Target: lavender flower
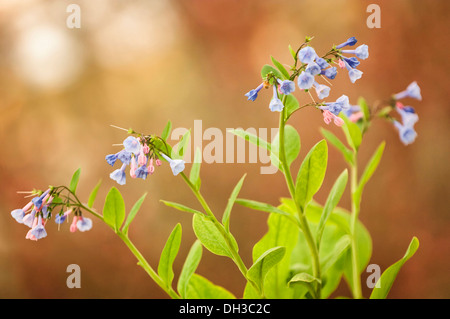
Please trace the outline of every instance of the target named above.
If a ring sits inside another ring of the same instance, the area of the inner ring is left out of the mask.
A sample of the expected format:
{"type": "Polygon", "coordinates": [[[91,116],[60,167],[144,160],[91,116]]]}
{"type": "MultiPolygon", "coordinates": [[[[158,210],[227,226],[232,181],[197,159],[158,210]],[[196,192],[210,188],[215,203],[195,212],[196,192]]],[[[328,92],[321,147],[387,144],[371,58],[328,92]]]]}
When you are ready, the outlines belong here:
{"type": "Polygon", "coordinates": [[[287,80],[283,80],[277,79],[277,81],[280,85],[279,87],[279,91],[283,94],[287,95],[290,94],[295,91],[295,84],[293,81],[287,80]]]}
{"type": "Polygon", "coordinates": [[[401,99],[408,97],[413,98],[418,100],[422,100],[420,87],[418,85],[416,81],[413,81],[407,88],[407,89],[401,92],[394,95],[394,98],[398,100],[401,99]]]}
{"type": "Polygon", "coordinates": [[[259,92],[263,87],[263,83],[262,83],[255,89],[251,90],[247,93],[244,95],[248,97],[248,100],[255,101],[257,97],[259,92]]]}
{"type": "Polygon", "coordinates": [[[282,102],[278,97],[276,86],[275,84],[273,87],[273,96],[270,102],[269,107],[272,112],[276,112],[274,111],[280,112],[283,110],[284,106],[282,102]]]}
{"type": "Polygon", "coordinates": [[[352,46],[356,44],[357,43],[357,39],[355,37],[351,37],[344,42],[337,46],[336,45],[336,49],[340,49],[346,46],[352,46]]]}
{"type": "Polygon", "coordinates": [[[298,57],[302,63],[304,63],[308,64],[312,62],[316,59],[317,55],[315,51],[312,47],[308,46],[299,51],[298,56],[298,57]]]}
{"type": "Polygon", "coordinates": [[[166,159],[169,163],[174,176],[178,175],[180,173],[184,170],[185,166],[185,161],[184,161],[180,159],[172,159],[163,153],[161,153],[161,156],[166,159]]]}
{"type": "Polygon", "coordinates": [[[368,58],[369,57],[368,46],[364,44],[362,45],[361,45],[354,50],[342,50],[342,53],[350,54],[354,54],[359,58],[363,60],[368,58]]]}
{"type": "Polygon", "coordinates": [[[314,87],[316,91],[316,95],[317,94],[319,99],[323,99],[329,96],[330,91],[330,87],[326,86],[327,85],[320,84],[316,82],[314,82],[314,87]]]}
{"type": "Polygon", "coordinates": [[[124,185],[126,182],[126,178],[125,169],[127,165],[123,163],[121,168],[114,171],[110,174],[110,178],[114,180],[120,185],[124,185]]]}
{"type": "Polygon", "coordinates": [[[313,76],[309,73],[304,71],[298,76],[297,83],[300,89],[309,89],[313,86],[314,82],[314,76],[313,76]]]}
{"type": "Polygon", "coordinates": [[[138,138],[132,136],[128,136],[124,141],[123,144],[125,148],[126,151],[132,153],[136,155],[138,155],[141,149],[141,146],[138,138]]]}

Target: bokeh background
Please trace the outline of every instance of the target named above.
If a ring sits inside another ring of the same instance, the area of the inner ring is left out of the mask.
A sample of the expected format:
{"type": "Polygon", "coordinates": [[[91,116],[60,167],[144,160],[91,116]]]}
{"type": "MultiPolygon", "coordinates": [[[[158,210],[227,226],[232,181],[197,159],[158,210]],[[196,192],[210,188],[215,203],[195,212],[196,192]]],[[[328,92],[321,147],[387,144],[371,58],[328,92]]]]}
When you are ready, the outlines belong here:
{"type": "MultiPolygon", "coordinates": [[[[105,155],[118,150],[111,144],[122,143],[124,132],[111,128],[111,124],[148,133],[160,133],[169,119],[175,127],[193,128],[194,120],[202,119],[203,128],[270,128],[278,126],[278,118],[267,109],[272,93],[263,91],[257,101],[249,103],[243,94],[260,84],[260,66],[270,62],[270,54],[285,64],[292,63],[287,45],[298,46],[306,36],[315,36],[312,44],[319,53],[354,36],[370,47],[370,58],[362,63],[363,78],[351,85],[344,70],[334,81],[330,101],[346,93],[354,104],[359,96],[364,96],[371,105],[379,104],[415,80],[422,89],[423,102],[407,100],[421,116],[417,125],[418,137],[415,143],[405,148],[391,124],[379,120],[374,122],[361,147],[361,163],[365,163],[382,140],[386,140],[387,146],[378,170],[366,188],[361,209],[361,218],[373,237],[372,262],[384,269],[402,257],[412,237],[417,236],[421,242],[418,252],[402,269],[390,293],[389,298],[448,298],[450,294],[449,180],[450,112],[448,101],[449,2],[429,0],[363,1],[355,0],[303,1],[173,0],[169,1],[125,0],[72,1],[0,0],[0,278],[0,298],[166,298],[165,294],[149,279],[125,246],[109,228],[94,219],[94,228],[89,233],[72,233],[64,225],[59,232],[54,222],[47,225],[48,237],[37,242],[25,240],[26,229],[11,218],[10,211],[27,203],[20,191],[68,183],[73,172],[80,167],[83,173],[78,187],[80,197],[86,199],[99,179],[103,181],[95,207],[101,211],[106,193],[111,186],[119,186],[108,177],[111,169],[104,160],[105,155]],[[66,266],[74,263],[81,266],[81,289],[66,288],[66,266]],[[366,8],[371,2],[381,6],[381,29],[368,29],[366,8]],[[81,9],[81,29],[66,28],[67,5],[77,3],[81,9]]],[[[175,201],[197,208],[198,204],[181,179],[173,177],[166,164],[145,181],[128,179],[127,186],[119,187],[129,209],[145,191],[149,194],[130,231],[130,236],[155,269],[165,241],[177,222],[183,225],[183,242],[175,264],[175,283],[188,251],[195,238],[191,226],[191,216],[164,206],[159,199],[175,201]]],[[[203,192],[212,209],[220,215],[235,184],[244,173],[248,174],[240,196],[275,204],[288,193],[281,174],[263,175],[259,173],[260,164],[215,163],[202,166],[203,192]]],[[[266,232],[266,215],[236,206],[232,213],[231,228],[237,239],[245,263],[250,266],[252,245],[266,232]]],[[[230,260],[204,252],[198,272],[241,298],[245,283],[230,260]]],[[[294,116],[290,123],[299,130],[302,140],[301,158],[321,137],[319,128],[325,125],[319,112],[306,108],[294,116]]],[[[339,154],[331,147],[326,179],[316,199],[323,203],[333,182],[346,165],[339,154]]],[[[343,282],[334,296],[350,294],[343,282]]],[[[301,102],[309,103],[308,96],[296,91],[301,102]]],[[[349,208],[347,192],[340,205],[349,208]]],[[[340,130],[330,126],[330,130],[342,137],[340,130]]],[[[294,170],[300,166],[298,161],[292,165],[294,170]]],[[[371,292],[364,288],[366,298],[371,292]]]]}

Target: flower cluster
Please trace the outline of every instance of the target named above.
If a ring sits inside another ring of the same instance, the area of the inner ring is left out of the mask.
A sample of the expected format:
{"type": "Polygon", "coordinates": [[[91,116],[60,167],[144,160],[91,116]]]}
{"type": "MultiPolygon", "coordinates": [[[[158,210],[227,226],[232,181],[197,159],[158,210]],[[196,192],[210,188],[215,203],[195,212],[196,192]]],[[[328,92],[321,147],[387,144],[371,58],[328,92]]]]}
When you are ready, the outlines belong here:
{"type": "Polygon", "coordinates": [[[154,141],[156,137],[150,136],[139,136],[141,137],[128,136],[123,142],[124,149],[114,154],[110,154],[105,157],[106,161],[112,166],[114,166],[118,159],[122,164],[120,168],[117,169],[110,174],[110,178],[116,181],[120,185],[126,184],[126,175],[125,171],[128,165],[130,166],[130,176],[133,178],[140,178],[145,180],[149,174],[153,174],[155,170],[155,166],[160,166],[162,163],[160,156],[169,163],[173,173],[176,176],[185,169],[185,161],[178,159],[172,159],[156,147],[154,141]]]}
{"type": "MultiPolygon", "coordinates": [[[[36,241],[47,236],[47,232],[45,228],[47,221],[51,219],[51,214],[53,209],[57,204],[55,200],[54,188],[50,188],[43,192],[31,192],[36,196],[22,208],[16,209],[11,212],[11,216],[19,223],[23,224],[30,228],[25,237],[27,239],[36,241]]],[[[86,217],[82,217],[81,212],[78,208],[74,213],[74,217],[70,229],[71,233],[77,230],[83,231],[82,232],[90,230],[92,227],[92,220],[86,217]]],[[[61,212],[55,217],[55,221],[58,225],[64,222],[72,211],[72,208],[71,208],[65,212],[61,212]]]]}
{"type": "MultiPolygon", "coordinates": [[[[297,76],[297,86],[302,90],[308,91],[313,88],[321,101],[329,96],[331,89],[329,86],[319,83],[316,77],[319,77],[323,79],[327,78],[331,80],[335,79],[337,72],[337,67],[331,65],[334,63],[348,70],[350,81],[353,83],[361,77],[363,72],[355,68],[360,64],[359,59],[367,59],[369,55],[367,45],[361,45],[354,50],[342,50],[342,48],[349,46],[354,46],[357,42],[356,38],[352,37],[345,42],[334,47],[326,54],[322,57],[319,57],[314,48],[308,45],[309,39],[301,46],[294,56],[295,65],[290,68],[293,72],[289,79],[281,79],[272,74],[267,75],[263,82],[254,89],[246,93],[248,100],[255,101],[262,88],[267,88],[273,85],[273,96],[268,106],[272,112],[281,112],[284,106],[280,98],[279,94],[288,95],[294,92],[296,87],[294,80],[297,76]],[[354,54],[356,57],[347,57],[342,54],[354,54]],[[301,66],[297,69],[297,61],[301,61],[301,66]]],[[[323,111],[324,120],[328,125],[332,121],[337,125],[342,125],[343,121],[338,116],[341,111],[348,112],[350,109],[347,96],[343,95],[336,101],[329,103],[315,103],[317,107],[323,111]]]]}
{"type": "Polygon", "coordinates": [[[395,119],[392,119],[394,126],[398,131],[401,142],[406,145],[410,144],[414,142],[417,136],[417,132],[415,131],[414,126],[418,120],[418,116],[415,111],[413,107],[409,106],[405,106],[397,100],[401,99],[406,98],[411,98],[419,100],[422,100],[420,88],[416,82],[412,82],[405,90],[399,93],[394,94],[393,98],[395,102],[395,111],[399,114],[401,118],[401,122],[395,119]]]}

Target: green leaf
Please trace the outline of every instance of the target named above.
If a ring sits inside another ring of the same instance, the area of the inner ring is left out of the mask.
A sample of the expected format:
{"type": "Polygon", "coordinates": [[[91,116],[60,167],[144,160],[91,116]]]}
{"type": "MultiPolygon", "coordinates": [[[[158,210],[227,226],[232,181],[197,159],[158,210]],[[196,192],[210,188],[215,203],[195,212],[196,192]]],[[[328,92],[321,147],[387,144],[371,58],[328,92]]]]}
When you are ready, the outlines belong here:
{"type": "Polygon", "coordinates": [[[360,199],[363,191],[364,187],[374,173],[380,161],[384,151],[385,146],[385,142],[383,141],[379,146],[369,161],[362,175],[361,176],[355,197],[360,199]]]}
{"type": "Polygon", "coordinates": [[[289,79],[290,77],[289,73],[282,64],[273,57],[271,55],[271,59],[273,63],[281,73],[283,75],[282,79],[289,79]]]}
{"type": "Polygon", "coordinates": [[[202,156],[200,148],[197,148],[195,153],[194,160],[194,161],[191,168],[190,173],[189,179],[198,191],[200,188],[201,181],[200,178],[200,171],[202,156]]]}
{"type": "Polygon", "coordinates": [[[73,175],[69,185],[70,185],[69,188],[72,193],[75,193],[76,191],[76,190],[80,176],[81,170],[81,168],[80,168],[76,170],[73,175]]]}
{"type": "Polygon", "coordinates": [[[246,174],[244,174],[244,175],[239,181],[236,185],[232,192],[230,196],[222,218],[222,222],[227,232],[229,232],[230,216],[231,211],[235,201],[242,187],[246,174]]]}
{"type": "Polygon", "coordinates": [[[268,250],[261,255],[248,270],[247,275],[249,279],[256,283],[260,290],[264,292],[264,281],[267,274],[269,270],[273,268],[276,264],[280,262],[284,256],[286,251],[286,247],[275,247],[268,250]]]}
{"type": "MultiPolygon", "coordinates": [[[[296,159],[300,151],[301,146],[300,137],[296,129],[290,125],[286,125],[284,133],[285,145],[285,149],[286,163],[290,166],[292,162],[296,159]]],[[[282,171],[282,167],[279,158],[279,131],[274,138],[272,142],[271,160],[273,165],[278,168],[282,171]]]]}
{"type": "Polygon", "coordinates": [[[158,274],[165,283],[167,287],[171,287],[172,282],[174,277],[173,266],[174,261],[178,253],[180,247],[182,230],[181,225],[177,224],[171,233],[165,245],[160,258],[158,266],[158,274]]]}
{"type": "Polygon", "coordinates": [[[346,168],[340,175],[337,179],[332,188],[329,194],[326,202],[317,228],[316,241],[317,245],[321,244],[320,243],[321,239],[325,225],[332,211],[334,210],[341,198],[345,189],[348,179],[348,172],[346,168]]]}
{"type": "Polygon", "coordinates": [[[288,118],[289,119],[292,114],[293,113],[300,108],[299,103],[297,99],[293,94],[288,94],[290,95],[286,95],[285,106],[284,106],[286,109],[286,122],[288,118]]]}
{"type": "Polygon", "coordinates": [[[180,275],[177,286],[177,290],[182,298],[186,298],[187,290],[189,283],[191,278],[198,266],[200,262],[202,255],[202,246],[200,241],[196,240],[192,246],[189,252],[182,269],[180,275]]]}
{"type": "Polygon", "coordinates": [[[207,279],[197,274],[193,274],[189,282],[186,295],[186,299],[235,299],[236,297],[230,292],[224,288],[220,286],[214,284],[207,279]]]}
{"type": "Polygon", "coordinates": [[[291,56],[295,59],[293,60],[297,60],[296,51],[291,47],[293,46],[289,45],[288,48],[291,54],[291,56]]]}
{"type": "MultiPolygon", "coordinates": [[[[286,284],[291,277],[290,261],[290,257],[297,243],[299,231],[299,227],[286,217],[279,214],[270,214],[267,221],[268,229],[266,233],[253,247],[252,259],[254,263],[265,252],[271,248],[281,246],[286,248],[285,258],[275,265],[273,269],[267,273],[264,283],[265,297],[276,299],[291,299],[297,296],[295,289],[290,289],[286,284]]],[[[261,298],[260,294],[254,289],[252,285],[247,284],[244,293],[244,298],[261,298]]],[[[289,211],[284,203],[277,208],[282,211],[289,211]]]]}
{"type": "Polygon", "coordinates": [[[232,129],[227,131],[246,140],[253,144],[263,148],[269,151],[271,151],[271,144],[255,135],[248,132],[242,129],[232,129]]]}
{"type": "Polygon", "coordinates": [[[335,245],[332,253],[327,255],[321,262],[321,269],[322,273],[324,273],[328,271],[334,264],[336,264],[350,246],[351,242],[351,239],[349,235],[343,235],[338,241],[335,245]]]}
{"type": "Polygon", "coordinates": [[[265,212],[279,214],[284,216],[290,219],[296,223],[298,223],[294,216],[280,209],[269,204],[252,200],[244,199],[238,198],[240,199],[236,199],[236,203],[251,209],[265,212]]]}
{"type": "Polygon", "coordinates": [[[303,272],[297,274],[289,281],[288,286],[297,285],[305,286],[311,294],[313,296],[317,298],[314,286],[316,283],[321,284],[321,280],[315,277],[308,273],[303,272]]]}
{"type": "Polygon", "coordinates": [[[344,145],[341,140],[337,137],[331,132],[323,128],[321,128],[321,132],[325,139],[341,152],[344,157],[345,160],[351,165],[353,165],[354,160],[353,159],[353,152],[344,145]]]}
{"type": "Polygon", "coordinates": [[[363,115],[364,122],[366,122],[367,123],[370,119],[370,111],[368,105],[366,101],[363,97],[360,97],[357,102],[361,109],[361,112],[362,110],[364,117],[363,115]]]}
{"type": "Polygon", "coordinates": [[[410,259],[414,255],[417,250],[419,246],[419,240],[414,236],[403,258],[398,261],[385,270],[379,279],[376,285],[373,289],[371,294],[370,299],[385,299],[387,296],[395,280],[398,273],[406,261],[410,259]],[[381,287],[377,288],[378,284],[381,287]]]}
{"type": "MultiPolygon", "coordinates": [[[[276,69],[270,65],[267,64],[262,67],[261,74],[263,80],[266,80],[268,74],[271,73],[278,78],[283,78],[282,74],[276,69]]],[[[270,84],[275,84],[271,82],[270,84]]]]}
{"type": "Polygon", "coordinates": [[[161,133],[161,137],[165,142],[169,136],[171,131],[172,125],[171,121],[168,121],[168,122],[163,130],[162,135],[161,133]]]}
{"type": "Polygon", "coordinates": [[[134,205],[129,213],[125,222],[122,228],[122,232],[126,235],[128,234],[128,230],[131,223],[135,217],[141,206],[146,197],[147,193],[146,193],[141,196],[141,197],[134,205]]]}
{"type": "Polygon", "coordinates": [[[123,221],[125,217],[125,204],[122,196],[120,192],[114,187],[112,187],[106,197],[104,206],[103,211],[103,218],[105,222],[117,232],[118,232],[123,221]]]}
{"type": "Polygon", "coordinates": [[[202,215],[203,213],[199,211],[188,207],[184,205],[173,202],[168,201],[160,200],[162,202],[167,206],[174,208],[178,210],[190,213],[196,214],[200,214],[202,215]]]}
{"type": "Polygon", "coordinates": [[[99,181],[91,192],[88,201],[88,207],[91,208],[92,208],[95,200],[97,196],[97,194],[102,182],[102,180],[99,180],[99,181]]]}
{"type": "Polygon", "coordinates": [[[301,165],[297,177],[295,195],[295,200],[303,211],[307,205],[312,199],[314,195],[320,188],[324,178],[327,165],[328,151],[327,145],[325,140],[321,140],[312,148],[306,156],[301,165]]]}
{"type": "Polygon", "coordinates": [[[177,147],[175,151],[173,148],[172,153],[172,158],[178,159],[182,159],[185,151],[185,149],[188,144],[188,143],[190,136],[191,131],[189,129],[182,137],[181,141],[177,144],[177,147]]]}
{"type": "Polygon", "coordinates": [[[342,113],[341,112],[340,117],[344,120],[344,124],[342,127],[348,143],[353,149],[353,150],[357,151],[358,150],[362,140],[362,134],[360,129],[356,123],[354,123],[347,118],[347,116],[342,113]]]}
{"type": "MultiPolygon", "coordinates": [[[[211,252],[217,255],[222,256],[226,256],[232,258],[232,254],[223,235],[226,231],[224,228],[222,233],[212,221],[203,215],[195,214],[193,217],[193,229],[195,234],[202,244],[211,252]]],[[[237,244],[234,239],[230,233],[228,233],[232,241],[232,244],[237,251],[237,244]]]]}

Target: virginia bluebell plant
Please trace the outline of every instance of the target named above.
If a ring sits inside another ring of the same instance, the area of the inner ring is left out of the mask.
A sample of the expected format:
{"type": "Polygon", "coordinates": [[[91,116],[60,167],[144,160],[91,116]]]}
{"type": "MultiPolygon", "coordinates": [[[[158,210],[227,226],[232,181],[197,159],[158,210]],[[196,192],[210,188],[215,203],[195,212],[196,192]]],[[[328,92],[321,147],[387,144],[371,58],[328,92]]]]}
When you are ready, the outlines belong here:
{"type": "MultiPolygon", "coordinates": [[[[197,239],[192,245],[174,289],[173,283],[174,277],[173,264],[181,244],[181,223],[175,226],[162,250],[156,271],[129,238],[128,231],[146,196],[142,196],[126,215],[124,201],[118,189],[114,187],[108,192],[101,215],[93,207],[100,184],[95,185],[86,204],[75,195],[81,170],[75,171],[69,186],[51,186],[45,191],[31,191],[33,198],[24,207],[11,211],[12,218],[30,228],[25,238],[37,240],[47,236],[44,224],[53,217],[58,227],[73,215],[70,231],[85,231],[92,228],[92,220],[82,215],[88,213],[107,224],[126,245],[153,281],[172,298],[237,298],[231,292],[196,273],[204,247],[213,254],[231,259],[247,283],[240,298],[329,298],[343,279],[349,287],[353,298],[364,298],[361,287],[361,275],[371,258],[372,244],[369,232],[359,219],[360,207],[364,187],[375,171],[383,154],[385,143],[382,141],[360,175],[359,170],[358,152],[364,136],[375,118],[387,119],[399,133],[400,141],[406,145],[411,144],[418,137],[414,127],[419,118],[412,106],[404,106],[399,100],[410,98],[421,100],[420,88],[414,81],[406,90],[392,95],[388,105],[380,109],[369,106],[362,97],[354,105],[346,94],[339,93],[336,100],[326,101],[331,91],[330,82],[337,78],[338,70],[346,70],[351,84],[362,78],[363,72],[357,69],[361,61],[369,57],[368,45],[362,44],[351,50],[358,42],[354,36],[320,56],[311,45],[312,38],[307,37],[297,50],[289,48],[293,61],[289,68],[272,57],[273,65],[264,65],[261,71],[261,83],[244,95],[251,101],[256,101],[262,90],[271,88],[272,97],[269,103],[269,111],[279,113],[279,131],[272,141],[266,141],[243,130],[231,130],[232,133],[270,152],[272,165],[279,169],[285,178],[288,195],[275,205],[239,197],[246,175],[241,178],[231,192],[220,219],[201,193],[200,163],[201,151],[197,150],[188,175],[183,157],[191,131],[185,133],[175,151],[167,142],[172,126],[170,120],[160,135],[147,135],[128,129],[120,150],[104,157],[108,165],[119,167],[110,173],[110,178],[122,186],[126,184],[127,176],[144,180],[166,161],[175,177],[181,177],[201,205],[200,211],[172,201],[161,200],[167,206],[191,214],[193,230],[197,239]],[[246,265],[230,227],[231,216],[235,204],[257,211],[269,213],[266,234],[253,246],[252,265],[246,265]],[[301,148],[300,136],[295,128],[286,123],[304,107],[312,107],[319,111],[326,125],[333,123],[342,129],[345,142],[332,132],[322,128],[323,139],[317,142],[304,156],[297,174],[293,175],[291,165],[299,156],[301,148]],[[329,143],[342,154],[348,166],[335,181],[325,202],[321,204],[314,200],[314,196],[321,187],[326,174],[329,143]],[[349,181],[351,205],[349,209],[338,206],[349,181]],[[300,106],[296,93],[308,95],[312,102],[300,106]]],[[[383,272],[369,298],[386,298],[399,270],[418,248],[418,240],[414,236],[405,255],[383,272]]]]}

